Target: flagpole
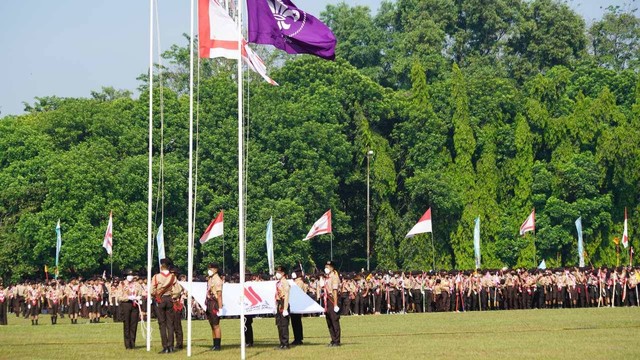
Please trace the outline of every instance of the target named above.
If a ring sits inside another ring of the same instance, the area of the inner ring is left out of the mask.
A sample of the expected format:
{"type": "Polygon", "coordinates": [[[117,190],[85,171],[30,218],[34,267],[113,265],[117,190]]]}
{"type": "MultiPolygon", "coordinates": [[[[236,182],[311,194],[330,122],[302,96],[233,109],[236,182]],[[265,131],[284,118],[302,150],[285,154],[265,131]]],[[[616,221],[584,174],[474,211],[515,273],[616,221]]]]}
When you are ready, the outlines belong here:
{"type": "Polygon", "coordinates": [[[330,233],[330,260],[333,261],[333,235],[334,234],[330,233]]]}
{"type": "Polygon", "coordinates": [[[434,238],[433,231],[431,232],[432,236],[432,245],[433,261],[433,268],[434,272],[436,270],[435,265],[435,251],[434,238]]]}
{"type": "MultiPolygon", "coordinates": [[[[153,190],[152,186],[153,146],[153,52],[154,44],[153,40],[154,8],[154,0],[149,0],[149,90],[149,128],[148,151],[148,191],[147,242],[147,280],[149,284],[147,287],[147,312],[148,320],[146,324],[146,348],[148,352],[151,350],[151,288],[150,283],[151,279],[152,253],[152,200],[153,190]]],[[[111,276],[112,274],[112,259],[111,261],[111,276]]]]}
{"type": "Polygon", "coordinates": [[[193,72],[194,56],[193,50],[194,42],[194,0],[190,0],[190,41],[189,48],[190,52],[189,83],[189,133],[188,178],[188,261],[188,277],[189,289],[187,309],[187,355],[189,358],[192,354],[192,304],[193,274],[193,249],[194,245],[193,232],[193,151],[193,98],[194,76],[193,72]]]}
{"type": "MultiPolygon", "coordinates": [[[[244,181],[244,140],[243,117],[243,85],[242,81],[243,77],[242,68],[242,44],[243,40],[242,31],[242,1],[237,1],[237,20],[238,42],[237,90],[238,104],[238,196],[239,210],[238,214],[239,234],[239,268],[240,286],[244,290],[245,278],[245,259],[244,204],[244,193],[243,189],[244,181]]],[[[245,321],[244,291],[240,291],[240,327],[241,349],[241,359],[244,360],[246,357],[244,325],[245,321]]]]}

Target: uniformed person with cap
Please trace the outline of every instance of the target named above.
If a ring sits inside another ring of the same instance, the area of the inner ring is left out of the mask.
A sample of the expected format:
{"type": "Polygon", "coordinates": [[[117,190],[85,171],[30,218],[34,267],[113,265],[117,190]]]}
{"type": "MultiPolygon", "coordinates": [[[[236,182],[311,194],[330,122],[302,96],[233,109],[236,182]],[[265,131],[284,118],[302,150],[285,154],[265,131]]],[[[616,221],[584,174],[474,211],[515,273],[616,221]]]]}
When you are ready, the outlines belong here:
{"type": "Polygon", "coordinates": [[[0,325],[7,325],[7,318],[8,314],[7,312],[9,300],[8,292],[4,287],[2,281],[0,281],[0,325]]]}
{"type": "Polygon", "coordinates": [[[68,314],[72,324],[77,324],[77,318],[80,311],[80,286],[77,279],[74,277],[67,285],[64,291],[64,295],[67,300],[68,306],[68,314]]]}
{"type": "Polygon", "coordinates": [[[277,281],[276,284],[276,308],[275,321],[278,331],[280,345],[279,346],[279,350],[284,350],[289,349],[289,305],[290,285],[286,278],[286,269],[282,266],[277,266],[275,276],[277,281]]]}
{"type": "Polygon", "coordinates": [[[170,272],[169,267],[172,265],[168,259],[162,259],[160,263],[160,273],[153,276],[151,283],[151,295],[156,299],[156,313],[158,321],[163,349],[160,353],[169,353],[174,352],[174,327],[173,292],[174,286],[177,281],[176,276],[170,272]]]}
{"type": "MultiPolygon", "coordinates": [[[[294,337],[294,341],[290,344],[295,345],[303,345],[303,335],[302,314],[290,314],[291,322],[291,326],[293,331],[294,337]]],[[[293,279],[295,284],[305,293],[307,293],[309,287],[306,283],[301,270],[297,270],[291,274],[291,278],[293,279]]]]}
{"type": "MultiPolygon", "coordinates": [[[[183,349],[183,340],[182,317],[182,313],[184,305],[183,301],[185,297],[183,288],[178,281],[176,281],[172,290],[173,312],[174,335],[175,337],[175,349],[179,350],[183,349]]],[[[179,271],[177,267],[173,266],[170,269],[170,271],[177,279],[179,275],[179,271]]]]}
{"type": "Polygon", "coordinates": [[[123,328],[125,349],[134,349],[137,332],[137,327],[140,317],[140,303],[142,296],[142,288],[137,281],[134,280],[134,275],[133,271],[129,270],[125,272],[125,280],[120,283],[118,288],[116,291],[116,297],[119,304],[120,312],[120,317],[123,322],[123,328]]]}
{"type": "Polygon", "coordinates": [[[221,330],[219,325],[220,319],[218,315],[218,311],[223,308],[223,299],[222,295],[223,281],[218,274],[219,266],[215,263],[210,263],[208,267],[207,300],[207,313],[212,332],[213,342],[212,351],[221,351],[221,330]]]}
{"type": "Polygon", "coordinates": [[[340,286],[340,280],[339,275],[335,268],[335,263],[329,260],[326,264],[324,269],[326,277],[325,284],[325,306],[326,320],[331,338],[331,342],[328,346],[333,347],[340,346],[341,342],[340,337],[341,339],[340,319],[338,301],[338,293],[340,286]]]}

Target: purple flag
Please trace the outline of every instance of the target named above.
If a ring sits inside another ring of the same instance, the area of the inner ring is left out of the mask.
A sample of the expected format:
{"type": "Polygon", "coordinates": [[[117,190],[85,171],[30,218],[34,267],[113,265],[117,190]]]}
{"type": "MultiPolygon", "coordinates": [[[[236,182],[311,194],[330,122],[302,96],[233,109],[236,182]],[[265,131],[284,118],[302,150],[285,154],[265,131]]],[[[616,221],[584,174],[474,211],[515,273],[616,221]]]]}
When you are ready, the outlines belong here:
{"type": "Polygon", "coordinates": [[[297,7],[289,0],[247,0],[248,22],[248,32],[249,42],[261,44],[271,44],[280,49],[292,54],[306,53],[315,55],[325,59],[334,60],[335,54],[336,38],[330,29],[321,21],[297,7]]]}

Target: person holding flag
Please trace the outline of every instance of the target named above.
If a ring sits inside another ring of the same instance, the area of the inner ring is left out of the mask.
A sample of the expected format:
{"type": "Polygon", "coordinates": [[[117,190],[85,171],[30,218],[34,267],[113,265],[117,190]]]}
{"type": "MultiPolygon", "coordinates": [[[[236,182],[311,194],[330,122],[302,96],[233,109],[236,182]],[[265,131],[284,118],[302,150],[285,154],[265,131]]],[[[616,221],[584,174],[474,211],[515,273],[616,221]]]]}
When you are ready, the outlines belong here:
{"type": "Polygon", "coordinates": [[[282,350],[289,350],[289,305],[290,285],[286,278],[286,269],[282,266],[277,266],[275,276],[277,281],[276,284],[276,293],[275,297],[276,303],[276,307],[275,322],[278,330],[279,342],[280,342],[279,349],[282,350]]]}
{"type": "Polygon", "coordinates": [[[339,347],[341,344],[341,336],[340,319],[338,301],[339,296],[338,293],[340,286],[340,278],[333,261],[327,261],[324,271],[326,276],[324,294],[325,298],[324,300],[327,325],[330,333],[331,341],[328,345],[330,347],[339,347]]]}
{"type": "Polygon", "coordinates": [[[169,267],[173,264],[166,258],[161,260],[161,271],[154,275],[151,281],[151,295],[156,299],[156,313],[160,330],[163,349],[160,353],[170,353],[174,352],[174,323],[173,298],[179,296],[179,294],[173,294],[174,286],[177,281],[176,275],[170,272],[169,267]]]}
{"type": "Polygon", "coordinates": [[[215,263],[210,263],[208,267],[207,298],[207,312],[208,318],[212,331],[213,345],[210,350],[215,351],[221,351],[221,331],[219,323],[220,321],[219,312],[223,307],[223,296],[222,298],[223,281],[219,274],[219,266],[215,263]]]}
{"type": "Polygon", "coordinates": [[[125,272],[125,281],[121,281],[118,291],[117,300],[118,300],[121,313],[121,318],[123,322],[123,328],[125,349],[135,349],[135,344],[137,332],[137,326],[140,319],[140,303],[143,294],[143,290],[140,284],[134,280],[134,275],[133,271],[129,270],[125,272]]]}

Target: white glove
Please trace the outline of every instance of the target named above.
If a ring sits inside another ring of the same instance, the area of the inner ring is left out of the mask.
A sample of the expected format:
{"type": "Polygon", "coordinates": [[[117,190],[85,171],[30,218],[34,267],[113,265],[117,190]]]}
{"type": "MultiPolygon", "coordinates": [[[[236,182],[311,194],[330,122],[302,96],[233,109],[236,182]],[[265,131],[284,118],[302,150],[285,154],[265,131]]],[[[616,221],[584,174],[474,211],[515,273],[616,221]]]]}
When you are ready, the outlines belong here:
{"type": "Polygon", "coordinates": [[[129,298],[128,299],[131,301],[135,300],[135,296],[131,295],[127,297],[129,298]]]}
{"type": "Polygon", "coordinates": [[[140,301],[141,301],[142,296],[141,298],[141,296],[137,296],[136,295],[135,300],[140,301]]]}
{"type": "Polygon", "coordinates": [[[28,305],[28,309],[31,309],[31,305],[29,303],[28,305]]]}
{"type": "Polygon", "coordinates": [[[338,306],[334,306],[333,311],[334,309],[334,312],[338,313],[340,309],[338,306]]]}
{"type": "Polygon", "coordinates": [[[85,306],[88,307],[89,306],[89,302],[86,302],[85,306]]]}
{"type": "Polygon", "coordinates": [[[119,306],[119,302],[117,300],[115,303],[115,306],[119,306]]]}
{"type": "Polygon", "coordinates": [[[288,309],[287,311],[286,309],[282,311],[282,315],[285,317],[287,317],[289,314],[288,309]]]}
{"type": "Polygon", "coordinates": [[[91,306],[93,306],[93,301],[92,301],[88,304],[91,306]]]}

